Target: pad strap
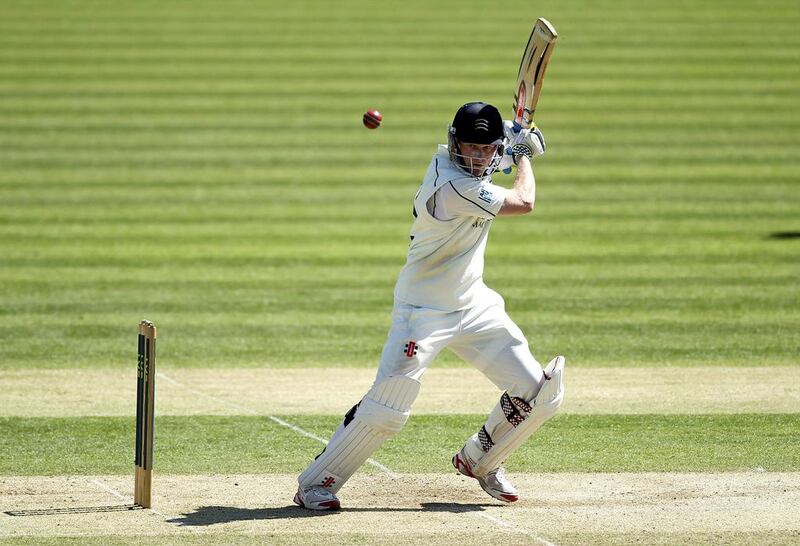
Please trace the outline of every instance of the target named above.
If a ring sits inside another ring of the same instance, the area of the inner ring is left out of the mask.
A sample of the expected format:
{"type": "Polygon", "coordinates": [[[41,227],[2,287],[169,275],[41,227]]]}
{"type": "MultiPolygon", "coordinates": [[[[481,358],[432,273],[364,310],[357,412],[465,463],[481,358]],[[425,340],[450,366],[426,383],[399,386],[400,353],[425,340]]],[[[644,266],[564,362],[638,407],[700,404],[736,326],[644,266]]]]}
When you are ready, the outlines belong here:
{"type": "Polygon", "coordinates": [[[315,486],[325,487],[336,493],[355,472],[383,443],[387,439],[401,430],[410,415],[410,409],[419,392],[420,382],[405,376],[395,376],[377,382],[362,400],[348,414],[328,443],[325,449],[298,478],[299,485],[304,488],[315,486]]]}
{"type": "Polygon", "coordinates": [[[564,392],[563,379],[564,357],[560,356],[552,360],[544,370],[545,381],[536,397],[530,404],[522,399],[503,394],[493,414],[501,412],[506,422],[504,426],[499,426],[494,429],[495,438],[490,437],[485,426],[477,433],[477,442],[467,442],[468,448],[472,444],[477,444],[481,448],[469,450],[470,456],[476,461],[471,470],[475,476],[484,476],[501,465],[506,458],[557,412],[563,401],[564,392]]]}

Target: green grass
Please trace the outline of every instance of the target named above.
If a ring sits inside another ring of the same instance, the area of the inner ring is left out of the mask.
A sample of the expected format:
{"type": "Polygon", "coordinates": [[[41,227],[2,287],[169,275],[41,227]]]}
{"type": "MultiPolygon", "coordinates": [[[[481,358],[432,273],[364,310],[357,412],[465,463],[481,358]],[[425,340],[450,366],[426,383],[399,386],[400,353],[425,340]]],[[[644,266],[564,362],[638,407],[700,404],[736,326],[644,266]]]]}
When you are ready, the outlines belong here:
{"type": "MultiPolygon", "coordinates": [[[[800,422],[795,414],[779,415],[742,414],[682,416],[646,415],[618,416],[559,416],[520,449],[507,463],[508,470],[520,472],[622,472],[667,471],[683,472],[748,471],[759,467],[769,471],[800,471],[800,422]]],[[[155,457],[158,473],[293,473],[301,471],[323,446],[263,417],[198,417],[159,417],[156,421],[155,457]]],[[[133,449],[132,418],[30,418],[0,419],[0,475],[129,474],[133,449]]],[[[444,417],[414,416],[405,429],[373,456],[396,472],[449,472],[451,455],[479,428],[485,418],[474,415],[456,415],[444,417]]],[[[340,420],[338,416],[285,416],[290,422],[322,436],[328,436],[340,420]]],[[[364,472],[378,471],[365,465],[364,472]]]]}
{"type": "MultiPolygon", "coordinates": [[[[457,106],[472,99],[493,102],[508,116],[521,47],[536,16],[548,16],[560,34],[536,117],[548,140],[548,154],[536,163],[538,203],[534,216],[496,221],[487,252],[486,282],[505,296],[508,310],[527,334],[540,361],[564,352],[571,366],[800,366],[799,239],[777,235],[800,232],[799,10],[793,0],[706,2],[512,0],[501,5],[464,1],[349,2],[191,1],[3,0],[0,4],[0,370],[133,368],[137,322],[145,317],[159,324],[159,367],[375,367],[389,325],[393,284],[404,261],[414,192],[457,106]],[[386,122],[378,131],[364,131],[359,118],[368,107],[382,110],[386,122]]],[[[793,415],[559,415],[508,460],[511,472],[800,471],[800,425],[793,415]]],[[[322,446],[260,416],[156,417],[156,473],[298,473],[322,446]]],[[[133,417],[0,418],[0,476],[132,474],[133,417]]],[[[480,415],[414,416],[403,431],[374,457],[399,472],[451,472],[450,456],[485,419],[480,415]]],[[[0,537],[0,543],[301,543],[386,541],[378,526],[375,533],[235,535],[235,530],[191,536],[0,537]]],[[[798,531],[628,534],[555,527],[546,536],[559,544],[789,543],[798,541],[798,531]]],[[[483,534],[452,535],[407,533],[394,541],[474,544],[495,541],[497,528],[489,525],[483,534]]],[[[326,438],[342,417],[287,415],[287,420],[326,438]]],[[[297,396],[313,399],[318,387],[298,386],[297,396]]],[[[456,357],[443,353],[436,366],[459,366],[456,357]]],[[[69,534],[70,528],[58,526],[46,532],[69,534]]],[[[248,520],[253,511],[233,510],[248,520]]]]}
{"type": "MultiPolygon", "coordinates": [[[[799,15],[793,2],[733,1],[724,4],[633,2],[511,2],[499,13],[495,5],[409,2],[400,13],[372,3],[268,2],[192,3],[2,2],[0,17],[0,368],[130,366],[136,323],[145,316],[160,325],[161,361],[172,366],[375,366],[389,322],[392,286],[405,257],[411,197],[456,106],[479,97],[508,109],[520,49],[535,15],[547,15],[561,33],[537,115],[550,144],[547,156],[537,162],[538,210],[531,218],[497,220],[488,251],[486,280],[507,297],[508,309],[532,340],[539,358],[564,351],[573,365],[797,365],[800,319],[797,306],[798,240],[771,238],[772,233],[800,230],[797,178],[800,119],[796,105],[799,15]],[[373,132],[360,127],[360,113],[370,106],[385,112],[385,127],[373,132]]],[[[455,357],[443,356],[440,365],[456,365],[455,357]]]]}

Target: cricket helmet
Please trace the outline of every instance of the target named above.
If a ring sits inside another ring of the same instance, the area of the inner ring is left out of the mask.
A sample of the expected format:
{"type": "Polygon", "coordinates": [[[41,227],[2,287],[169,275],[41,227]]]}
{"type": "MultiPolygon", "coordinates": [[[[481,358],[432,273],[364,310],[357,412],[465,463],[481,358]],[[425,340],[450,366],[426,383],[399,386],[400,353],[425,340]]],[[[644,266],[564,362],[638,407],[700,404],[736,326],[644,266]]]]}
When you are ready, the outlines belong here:
{"type": "Polygon", "coordinates": [[[495,153],[481,176],[486,176],[494,172],[497,168],[504,152],[505,138],[502,116],[494,106],[483,102],[470,102],[459,108],[448,131],[448,145],[451,161],[473,177],[471,166],[472,157],[461,154],[460,142],[486,145],[496,145],[495,153]]]}

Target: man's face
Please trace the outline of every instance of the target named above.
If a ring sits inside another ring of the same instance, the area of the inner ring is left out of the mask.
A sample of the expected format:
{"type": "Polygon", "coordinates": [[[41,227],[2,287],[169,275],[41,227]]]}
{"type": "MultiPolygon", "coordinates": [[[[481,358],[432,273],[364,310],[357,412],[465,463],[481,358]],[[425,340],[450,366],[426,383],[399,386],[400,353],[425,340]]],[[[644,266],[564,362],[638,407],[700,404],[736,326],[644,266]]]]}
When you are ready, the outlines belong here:
{"type": "Polygon", "coordinates": [[[494,144],[479,144],[464,142],[459,142],[460,153],[464,156],[465,166],[470,171],[473,176],[481,176],[489,165],[497,150],[498,146],[494,144]]]}

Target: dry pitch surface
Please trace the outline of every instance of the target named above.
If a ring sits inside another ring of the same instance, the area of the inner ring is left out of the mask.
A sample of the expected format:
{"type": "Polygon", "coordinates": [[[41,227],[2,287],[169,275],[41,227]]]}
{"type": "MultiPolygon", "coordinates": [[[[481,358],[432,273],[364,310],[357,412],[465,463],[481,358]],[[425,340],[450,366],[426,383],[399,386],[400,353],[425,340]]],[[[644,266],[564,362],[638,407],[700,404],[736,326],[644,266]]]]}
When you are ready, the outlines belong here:
{"type": "MultiPolygon", "coordinates": [[[[758,469],[743,473],[512,474],[524,497],[516,504],[504,506],[485,495],[472,480],[452,474],[416,474],[374,473],[357,475],[341,493],[345,510],[332,514],[308,513],[290,502],[296,485],[295,475],[157,475],[155,479],[155,510],[125,509],[132,497],[132,476],[0,477],[0,540],[76,537],[109,539],[195,542],[240,540],[246,542],[311,543],[329,540],[340,541],[443,544],[474,544],[507,540],[515,544],[656,543],[782,543],[800,540],[800,472],[768,473],[758,469]]],[[[747,369],[736,368],[571,369],[566,382],[571,395],[564,412],[624,413],[655,412],[749,411],[761,405],[761,411],[792,412],[800,399],[797,368],[747,369]]],[[[336,396],[321,400],[317,411],[339,412],[343,400],[359,397],[372,381],[372,371],[344,369],[340,370],[169,370],[159,378],[158,412],[165,414],[220,413],[302,413],[302,406],[292,407],[292,396],[262,396],[268,385],[272,393],[293,393],[292,387],[305,381],[324,382],[336,396]]],[[[131,373],[108,370],[85,371],[79,383],[66,371],[11,372],[0,379],[9,403],[2,408],[2,415],[47,415],[43,405],[32,405],[36,390],[47,389],[61,415],[128,415],[131,373]],[[104,399],[86,399],[81,390],[87,377],[113,387],[102,392],[120,393],[104,399]]],[[[465,392],[470,393],[460,411],[482,412],[494,403],[496,389],[472,369],[432,369],[425,378],[417,413],[437,413],[465,392]]]]}
{"type": "Polygon", "coordinates": [[[533,474],[513,476],[525,495],[518,503],[503,506],[486,496],[472,480],[454,475],[428,474],[401,475],[394,478],[384,475],[359,475],[341,492],[346,508],[339,513],[317,514],[298,509],[291,502],[296,477],[288,475],[158,476],[155,483],[155,510],[124,510],[125,500],[131,497],[131,478],[116,476],[0,478],[0,502],[10,513],[0,513],[0,537],[106,536],[127,537],[157,536],[179,538],[213,534],[242,535],[285,542],[315,542],[329,536],[395,543],[451,543],[474,544],[499,540],[535,544],[567,544],[615,542],[670,542],[767,543],[771,541],[800,540],[797,523],[797,508],[800,504],[800,473],[749,473],[533,474]]]}

